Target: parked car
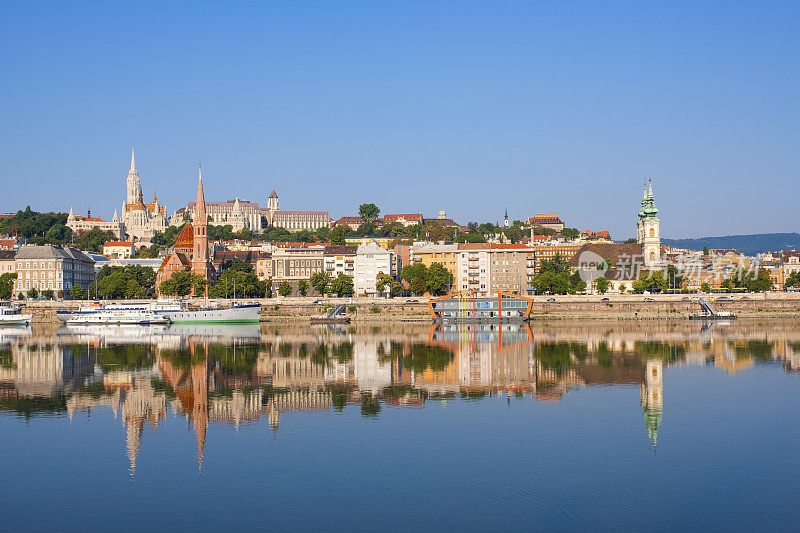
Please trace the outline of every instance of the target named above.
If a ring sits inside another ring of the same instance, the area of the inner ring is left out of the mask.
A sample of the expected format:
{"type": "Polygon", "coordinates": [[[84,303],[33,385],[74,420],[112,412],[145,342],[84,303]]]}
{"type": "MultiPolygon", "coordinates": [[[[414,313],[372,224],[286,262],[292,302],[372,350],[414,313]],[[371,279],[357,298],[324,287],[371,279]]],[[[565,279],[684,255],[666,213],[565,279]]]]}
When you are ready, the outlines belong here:
{"type": "Polygon", "coordinates": [[[655,299],[654,299],[650,297],[647,297],[643,300],[646,302],[655,302],[655,299]]]}
{"type": "Polygon", "coordinates": [[[601,299],[601,302],[608,302],[611,300],[607,297],[601,299]]]}
{"type": "Polygon", "coordinates": [[[689,301],[690,299],[690,297],[686,296],[681,299],[683,301],[689,301]]]}
{"type": "Polygon", "coordinates": [[[556,301],[556,299],[551,297],[546,300],[548,304],[549,303],[555,303],[556,301]]]}
{"type": "Polygon", "coordinates": [[[747,296],[743,296],[742,295],[741,300],[749,300],[749,297],[747,296]]]}

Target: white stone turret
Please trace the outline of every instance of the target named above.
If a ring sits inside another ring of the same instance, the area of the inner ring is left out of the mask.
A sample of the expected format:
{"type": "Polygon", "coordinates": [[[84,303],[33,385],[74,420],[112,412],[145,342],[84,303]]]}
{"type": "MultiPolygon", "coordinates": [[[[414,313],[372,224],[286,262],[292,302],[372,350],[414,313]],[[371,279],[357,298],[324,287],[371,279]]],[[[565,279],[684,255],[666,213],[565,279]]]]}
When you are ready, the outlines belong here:
{"type": "Polygon", "coordinates": [[[126,200],[128,204],[133,204],[137,202],[137,200],[141,199],[141,187],[138,172],[135,166],[135,158],[134,151],[132,148],[131,160],[131,164],[128,176],[126,180],[127,190],[126,200]]]}
{"type": "Polygon", "coordinates": [[[661,260],[660,233],[660,222],[657,216],[658,210],[655,206],[652,185],[652,180],[650,180],[649,187],[645,185],[639,215],[639,220],[637,224],[637,242],[642,245],[642,251],[644,258],[644,263],[647,268],[657,267],[661,260]]]}

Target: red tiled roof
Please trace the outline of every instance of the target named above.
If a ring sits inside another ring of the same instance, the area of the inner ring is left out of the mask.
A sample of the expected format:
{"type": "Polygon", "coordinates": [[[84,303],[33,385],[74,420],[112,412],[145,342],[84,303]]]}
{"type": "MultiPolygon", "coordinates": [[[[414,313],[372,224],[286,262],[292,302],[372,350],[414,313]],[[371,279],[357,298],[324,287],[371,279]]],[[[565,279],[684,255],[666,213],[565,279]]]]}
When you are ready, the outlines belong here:
{"type": "Polygon", "coordinates": [[[563,224],[563,221],[554,213],[548,213],[544,214],[536,214],[532,217],[528,219],[527,223],[528,225],[547,224],[563,224]]]}
{"type": "Polygon", "coordinates": [[[365,222],[363,218],[359,216],[346,216],[342,217],[335,222],[335,225],[360,225],[365,222]]]}
{"type": "Polygon", "coordinates": [[[131,241],[111,241],[104,243],[103,247],[132,247],[134,243],[131,241]]]}
{"type": "Polygon", "coordinates": [[[175,241],[175,246],[182,247],[193,247],[194,243],[193,234],[193,227],[189,224],[185,224],[175,241]]]}

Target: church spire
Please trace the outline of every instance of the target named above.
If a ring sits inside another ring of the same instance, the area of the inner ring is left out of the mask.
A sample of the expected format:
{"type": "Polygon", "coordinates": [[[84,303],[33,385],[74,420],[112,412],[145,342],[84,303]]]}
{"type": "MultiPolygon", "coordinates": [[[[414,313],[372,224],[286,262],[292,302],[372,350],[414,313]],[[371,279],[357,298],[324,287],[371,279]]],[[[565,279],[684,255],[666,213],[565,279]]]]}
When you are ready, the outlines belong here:
{"type": "Polygon", "coordinates": [[[199,171],[199,177],[198,184],[197,199],[195,209],[196,223],[198,222],[204,225],[207,221],[206,209],[205,205],[204,196],[204,192],[202,178],[202,170],[200,166],[199,171]]]}
{"type": "Polygon", "coordinates": [[[131,163],[130,172],[136,172],[135,163],[134,149],[132,147],[131,158],[131,163]]]}

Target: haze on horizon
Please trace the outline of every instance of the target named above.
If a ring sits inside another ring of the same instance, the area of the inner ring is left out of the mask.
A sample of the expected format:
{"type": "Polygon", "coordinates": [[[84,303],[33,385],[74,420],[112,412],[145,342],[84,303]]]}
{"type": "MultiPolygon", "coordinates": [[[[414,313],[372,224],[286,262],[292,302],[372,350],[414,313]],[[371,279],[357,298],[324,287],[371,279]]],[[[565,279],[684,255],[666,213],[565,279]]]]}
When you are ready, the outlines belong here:
{"type": "Polygon", "coordinates": [[[14,3],[4,6],[6,24],[0,38],[3,61],[0,142],[0,210],[74,211],[109,218],[121,204],[133,146],[146,200],[156,193],[170,213],[193,199],[201,160],[207,200],[247,199],[264,205],[271,188],[277,189],[283,209],[325,209],[335,218],[356,214],[358,203],[375,202],[385,212],[421,212],[432,218],[442,206],[455,221],[500,221],[507,207],[511,220],[556,211],[569,226],[610,231],[617,240],[633,236],[643,178],[651,172],[664,238],[797,231],[798,152],[800,37],[795,27],[800,11],[798,3],[642,3],[416,2],[398,3],[306,2],[223,5],[212,3],[134,5],[96,2],[90,5],[14,3]]]}

